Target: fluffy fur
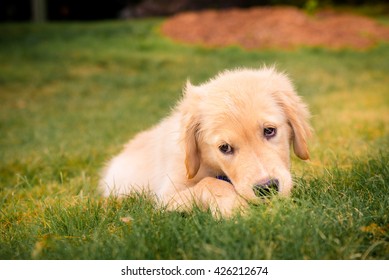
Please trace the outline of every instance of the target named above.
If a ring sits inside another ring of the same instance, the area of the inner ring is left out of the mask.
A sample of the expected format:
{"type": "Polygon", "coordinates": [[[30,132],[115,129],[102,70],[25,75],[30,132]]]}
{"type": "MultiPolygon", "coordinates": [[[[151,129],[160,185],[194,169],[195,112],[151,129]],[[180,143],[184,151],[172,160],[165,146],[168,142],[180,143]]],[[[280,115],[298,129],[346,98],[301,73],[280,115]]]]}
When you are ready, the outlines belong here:
{"type": "Polygon", "coordinates": [[[100,185],[105,195],[124,196],[136,192],[148,191],[155,194],[156,198],[170,209],[188,210],[195,204],[204,209],[210,208],[215,215],[230,216],[235,211],[241,211],[247,206],[247,202],[257,202],[261,199],[256,196],[253,188],[271,180],[278,180],[278,190],[281,195],[289,195],[292,188],[292,181],[290,171],[290,146],[293,145],[295,155],[304,160],[309,158],[307,140],[311,133],[308,121],[310,112],[295,91],[290,81],[284,74],[276,72],[272,67],[260,69],[239,69],[223,72],[207,82],[195,87],[188,81],[184,90],[183,98],[174,109],[171,115],[149,130],[140,133],[125,146],[124,150],[110,161],[105,170],[100,185]],[[275,135],[269,138],[265,135],[266,128],[275,128],[275,135]],[[230,182],[215,178],[220,175],[227,176],[230,182]],[[231,147],[231,152],[226,153],[220,148],[231,147]]]}

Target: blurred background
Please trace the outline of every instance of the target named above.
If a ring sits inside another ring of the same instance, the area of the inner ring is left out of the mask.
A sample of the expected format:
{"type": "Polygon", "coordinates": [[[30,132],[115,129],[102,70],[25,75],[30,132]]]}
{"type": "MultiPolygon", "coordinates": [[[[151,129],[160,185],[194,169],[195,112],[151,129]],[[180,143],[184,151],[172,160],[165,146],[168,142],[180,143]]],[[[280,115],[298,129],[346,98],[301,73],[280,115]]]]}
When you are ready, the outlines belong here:
{"type": "Polygon", "coordinates": [[[261,5],[289,5],[301,8],[307,8],[321,6],[341,6],[343,5],[352,6],[375,5],[386,4],[387,0],[284,0],[217,0],[213,1],[201,0],[172,0],[168,1],[162,0],[103,0],[89,1],[67,0],[0,0],[0,21],[61,21],[78,20],[76,21],[111,19],[119,18],[124,19],[138,17],[165,16],[174,14],[183,11],[209,9],[222,9],[234,7],[239,7],[244,8],[261,5]]]}

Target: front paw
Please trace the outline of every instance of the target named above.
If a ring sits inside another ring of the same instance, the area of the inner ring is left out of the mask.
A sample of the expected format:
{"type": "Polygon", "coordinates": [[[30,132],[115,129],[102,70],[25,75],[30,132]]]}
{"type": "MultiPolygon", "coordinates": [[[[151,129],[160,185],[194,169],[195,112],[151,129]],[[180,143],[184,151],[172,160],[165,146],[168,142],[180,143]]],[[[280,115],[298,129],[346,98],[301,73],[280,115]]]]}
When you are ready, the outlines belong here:
{"type": "Polygon", "coordinates": [[[235,215],[240,214],[244,214],[246,210],[248,207],[248,203],[243,198],[238,195],[232,195],[230,196],[224,196],[217,199],[215,204],[210,204],[210,209],[212,213],[215,218],[229,218],[235,215]]]}
{"type": "Polygon", "coordinates": [[[214,217],[219,218],[228,218],[236,214],[243,214],[248,207],[247,201],[238,194],[235,190],[232,184],[222,180],[218,180],[213,178],[205,178],[200,182],[204,188],[203,192],[202,201],[203,206],[208,207],[211,211],[214,217]]]}

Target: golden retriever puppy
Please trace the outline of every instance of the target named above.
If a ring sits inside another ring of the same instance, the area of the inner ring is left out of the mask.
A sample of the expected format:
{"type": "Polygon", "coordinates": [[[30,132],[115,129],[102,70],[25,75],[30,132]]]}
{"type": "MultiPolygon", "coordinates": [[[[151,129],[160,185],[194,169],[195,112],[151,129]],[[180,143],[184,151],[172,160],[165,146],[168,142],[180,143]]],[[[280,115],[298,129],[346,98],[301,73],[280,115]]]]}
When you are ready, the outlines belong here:
{"type": "Polygon", "coordinates": [[[137,135],[127,144],[122,152],[111,160],[105,170],[100,184],[105,195],[124,196],[136,192],[146,191],[155,194],[157,200],[170,209],[189,210],[195,204],[203,209],[210,209],[214,215],[228,217],[236,211],[243,211],[248,202],[259,202],[261,190],[275,189],[282,195],[289,195],[292,188],[292,180],[290,172],[290,146],[293,145],[295,155],[304,160],[309,158],[307,140],[311,133],[308,122],[309,114],[307,107],[296,93],[289,79],[283,74],[277,72],[272,68],[240,69],[223,72],[207,82],[195,87],[188,81],[184,90],[183,98],[168,117],[152,128],[137,135]]]}

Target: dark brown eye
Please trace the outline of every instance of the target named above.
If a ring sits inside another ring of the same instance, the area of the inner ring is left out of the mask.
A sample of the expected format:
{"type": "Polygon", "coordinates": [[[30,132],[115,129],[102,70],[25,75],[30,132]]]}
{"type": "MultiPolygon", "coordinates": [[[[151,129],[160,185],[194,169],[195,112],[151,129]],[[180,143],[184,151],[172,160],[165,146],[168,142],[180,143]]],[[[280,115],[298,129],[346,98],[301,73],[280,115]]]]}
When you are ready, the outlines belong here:
{"type": "Polygon", "coordinates": [[[265,127],[263,133],[265,138],[269,139],[275,136],[277,132],[277,129],[274,127],[265,127]]]}
{"type": "Polygon", "coordinates": [[[224,154],[233,154],[234,151],[232,147],[228,144],[223,144],[219,146],[219,150],[224,154]]]}

